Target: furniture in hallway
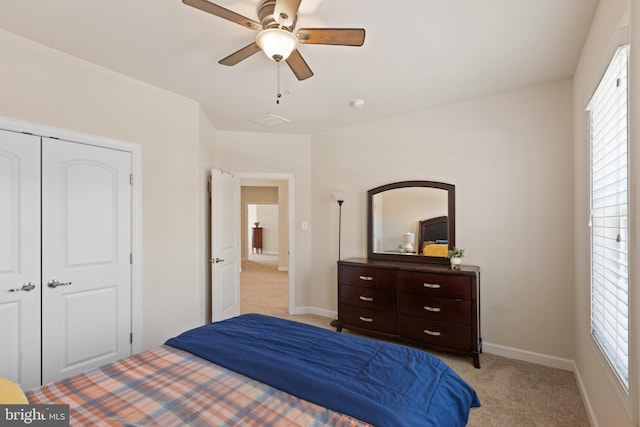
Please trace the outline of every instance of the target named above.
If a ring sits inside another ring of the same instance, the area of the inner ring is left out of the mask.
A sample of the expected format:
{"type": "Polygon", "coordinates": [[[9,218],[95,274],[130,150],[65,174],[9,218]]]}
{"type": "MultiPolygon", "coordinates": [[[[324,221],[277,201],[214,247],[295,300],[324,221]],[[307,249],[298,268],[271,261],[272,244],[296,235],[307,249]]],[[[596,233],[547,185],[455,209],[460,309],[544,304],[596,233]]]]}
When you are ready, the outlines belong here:
{"type": "Polygon", "coordinates": [[[252,253],[262,253],[263,239],[263,228],[261,227],[254,227],[252,230],[252,253]]]}

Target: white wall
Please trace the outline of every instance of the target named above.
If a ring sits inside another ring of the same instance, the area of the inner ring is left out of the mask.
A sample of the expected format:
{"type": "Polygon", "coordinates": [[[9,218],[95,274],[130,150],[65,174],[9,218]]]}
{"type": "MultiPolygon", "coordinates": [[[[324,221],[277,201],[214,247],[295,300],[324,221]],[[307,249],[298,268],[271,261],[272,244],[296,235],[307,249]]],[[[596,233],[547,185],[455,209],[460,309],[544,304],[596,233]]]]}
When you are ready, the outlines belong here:
{"type": "Polygon", "coordinates": [[[143,212],[143,300],[144,348],[155,346],[169,337],[199,324],[200,317],[197,309],[201,296],[202,267],[198,260],[201,256],[199,242],[202,221],[200,193],[202,186],[201,164],[198,159],[209,138],[200,127],[203,120],[198,104],[193,101],[37,44],[4,31],[0,33],[0,115],[140,144],[142,148],[143,212]]]}
{"type": "MultiPolygon", "coordinates": [[[[638,312],[640,308],[638,289],[640,285],[637,250],[640,239],[637,219],[637,202],[640,191],[637,185],[640,153],[636,148],[640,132],[637,118],[640,101],[640,85],[637,78],[640,74],[639,50],[640,42],[640,9],[637,1],[619,0],[601,0],[574,77],[574,140],[575,198],[574,228],[575,240],[575,310],[576,338],[575,359],[579,376],[585,391],[589,410],[595,425],[621,427],[635,425],[616,391],[615,380],[591,337],[590,328],[590,270],[588,217],[589,213],[589,122],[585,108],[609,62],[618,43],[620,28],[630,25],[632,37],[630,59],[630,146],[632,211],[630,217],[631,243],[630,310],[633,316],[630,347],[634,366],[638,359],[638,312]],[[629,24],[629,4],[633,5],[632,18],[629,24]]],[[[639,380],[636,371],[635,384],[639,380]]]]}
{"type": "Polygon", "coordinates": [[[561,81],[344,129],[312,136],[312,180],[311,185],[313,222],[311,302],[327,310],[336,310],[336,274],[338,207],[330,192],[337,190],[348,192],[342,208],[342,257],[366,257],[366,190],[391,182],[414,179],[445,182],[456,185],[456,245],[465,249],[465,262],[481,266],[482,337],[487,351],[503,351],[492,344],[558,358],[566,365],[574,357],[572,235],[573,203],[571,81],[561,81]]]}

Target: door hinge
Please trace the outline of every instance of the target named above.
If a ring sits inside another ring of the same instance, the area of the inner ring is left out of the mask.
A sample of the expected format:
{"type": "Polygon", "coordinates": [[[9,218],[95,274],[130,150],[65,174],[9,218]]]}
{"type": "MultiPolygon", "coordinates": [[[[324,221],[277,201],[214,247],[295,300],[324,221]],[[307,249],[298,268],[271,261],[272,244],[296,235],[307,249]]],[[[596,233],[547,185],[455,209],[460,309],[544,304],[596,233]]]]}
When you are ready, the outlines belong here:
{"type": "Polygon", "coordinates": [[[130,174],[130,185],[133,185],[133,174],[130,174]]]}
{"type": "Polygon", "coordinates": [[[134,343],[133,342],[133,334],[134,333],[130,332],[130,344],[134,343]]]}
{"type": "Polygon", "coordinates": [[[130,253],[130,264],[133,264],[133,255],[134,254],[130,253]]]}

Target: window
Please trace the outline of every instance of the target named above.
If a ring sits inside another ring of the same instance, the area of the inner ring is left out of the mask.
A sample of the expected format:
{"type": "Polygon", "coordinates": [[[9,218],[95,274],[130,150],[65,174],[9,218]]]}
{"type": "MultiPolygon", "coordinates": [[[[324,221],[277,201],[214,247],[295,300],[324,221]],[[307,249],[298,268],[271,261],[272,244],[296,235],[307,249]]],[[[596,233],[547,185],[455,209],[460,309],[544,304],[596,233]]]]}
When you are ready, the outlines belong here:
{"type": "Polygon", "coordinates": [[[592,335],[624,386],[629,390],[629,346],[628,273],[629,267],[628,199],[627,184],[628,180],[627,75],[628,46],[622,46],[617,50],[589,104],[591,128],[591,221],[591,325],[592,335]]]}

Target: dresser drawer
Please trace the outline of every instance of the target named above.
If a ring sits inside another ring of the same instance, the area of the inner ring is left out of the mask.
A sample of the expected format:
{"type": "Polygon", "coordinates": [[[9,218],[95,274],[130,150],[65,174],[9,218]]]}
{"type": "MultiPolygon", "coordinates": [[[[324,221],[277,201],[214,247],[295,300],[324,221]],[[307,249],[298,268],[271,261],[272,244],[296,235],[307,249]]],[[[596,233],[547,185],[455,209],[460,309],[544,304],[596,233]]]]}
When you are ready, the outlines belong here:
{"type": "Polygon", "coordinates": [[[341,303],[383,311],[395,311],[396,307],[396,296],[395,291],[384,289],[370,288],[355,286],[343,285],[340,286],[340,299],[341,303]]]}
{"type": "Polygon", "coordinates": [[[400,315],[398,321],[398,331],[401,336],[428,344],[451,348],[459,350],[472,350],[471,337],[471,327],[469,326],[438,322],[400,315]]]}
{"type": "Polygon", "coordinates": [[[398,306],[401,314],[411,315],[426,319],[443,322],[449,322],[464,325],[471,325],[472,321],[471,316],[471,302],[459,299],[435,298],[422,295],[401,293],[398,297],[399,302],[398,306]]]}
{"type": "Polygon", "coordinates": [[[396,334],[396,314],[395,310],[390,312],[373,310],[344,304],[340,304],[339,311],[339,321],[344,324],[379,332],[392,334],[396,334]]]}
{"type": "Polygon", "coordinates": [[[471,300],[471,277],[465,276],[443,274],[400,271],[398,277],[399,293],[412,293],[444,298],[457,298],[467,300],[471,300]]]}
{"type": "Polygon", "coordinates": [[[339,268],[339,276],[340,284],[343,284],[355,286],[362,286],[374,288],[395,289],[396,287],[396,271],[391,269],[384,269],[361,267],[341,265],[339,268]]]}

